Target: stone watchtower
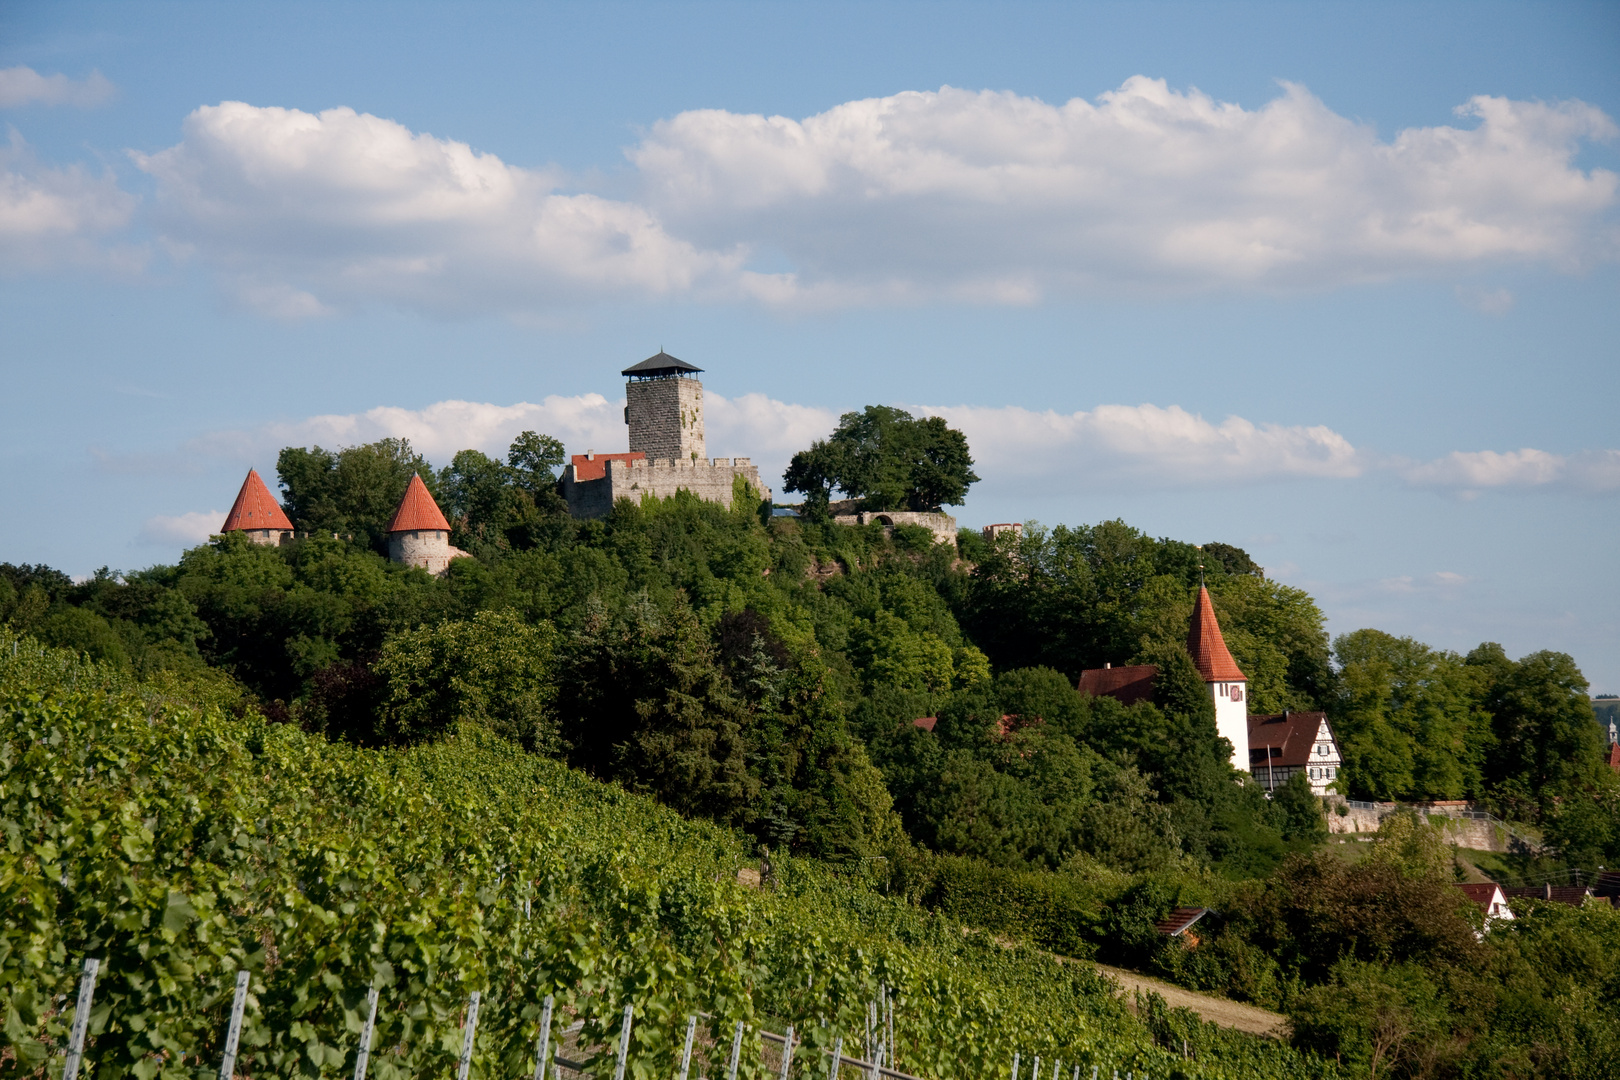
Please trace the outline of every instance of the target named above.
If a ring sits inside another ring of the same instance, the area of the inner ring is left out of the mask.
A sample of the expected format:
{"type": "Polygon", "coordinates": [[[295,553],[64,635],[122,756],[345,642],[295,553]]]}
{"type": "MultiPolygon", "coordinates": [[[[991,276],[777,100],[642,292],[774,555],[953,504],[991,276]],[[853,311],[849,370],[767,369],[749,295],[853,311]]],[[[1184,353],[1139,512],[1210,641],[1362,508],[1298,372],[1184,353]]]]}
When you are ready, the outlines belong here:
{"type": "Polygon", "coordinates": [[[683,490],[701,499],[730,507],[739,491],[748,491],[748,506],[772,497],[749,457],[707,459],[704,425],[702,384],[693,376],[703,370],[662,352],[621,372],[627,378],[625,420],[629,430],[629,453],[574,454],[562,474],[562,489],[571,514],[581,519],[606,517],[618,500],[665,499],[683,490]]]}
{"type": "Polygon", "coordinates": [[[625,419],[629,427],[629,451],[643,453],[648,460],[705,461],[707,456],[704,429],[702,383],[694,377],[702,370],[660,351],[657,355],[622,371],[627,380],[625,419]]]}

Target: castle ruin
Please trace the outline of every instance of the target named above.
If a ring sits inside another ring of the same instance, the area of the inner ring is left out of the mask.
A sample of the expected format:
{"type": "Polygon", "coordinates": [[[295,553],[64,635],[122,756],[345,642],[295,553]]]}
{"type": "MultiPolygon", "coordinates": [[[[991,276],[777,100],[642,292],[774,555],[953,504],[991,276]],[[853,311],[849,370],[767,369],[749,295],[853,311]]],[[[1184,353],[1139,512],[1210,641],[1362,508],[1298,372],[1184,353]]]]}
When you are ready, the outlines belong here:
{"type": "Polygon", "coordinates": [[[620,373],[627,379],[625,421],[629,429],[629,452],[574,454],[563,470],[562,488],[570,513],[577,518],[604,518],[619,498],[669,497],[682,490],[729,508],[740,477],[760,500],[768,500],[772,495],[749,458],[707,458],[703,413],[703,387],[695,375],[702,370],[662,351],[620,373]]]}

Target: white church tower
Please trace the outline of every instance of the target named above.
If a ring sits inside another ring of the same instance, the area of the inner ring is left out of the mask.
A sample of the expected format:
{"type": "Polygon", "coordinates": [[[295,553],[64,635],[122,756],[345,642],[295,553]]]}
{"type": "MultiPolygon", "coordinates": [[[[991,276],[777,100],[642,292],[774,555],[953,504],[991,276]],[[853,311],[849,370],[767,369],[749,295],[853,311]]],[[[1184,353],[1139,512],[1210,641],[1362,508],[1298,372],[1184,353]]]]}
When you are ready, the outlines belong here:
{"type": "Polygon", "coordinates": [[[1187,650],[1213,696],[1218,733],[1233,745],[1232,766],[1247,773],[1250,766],[1246,685],[1246,678],[1225,644],[1207,588],[1201,584],[1190,625],[1187,650]]]}

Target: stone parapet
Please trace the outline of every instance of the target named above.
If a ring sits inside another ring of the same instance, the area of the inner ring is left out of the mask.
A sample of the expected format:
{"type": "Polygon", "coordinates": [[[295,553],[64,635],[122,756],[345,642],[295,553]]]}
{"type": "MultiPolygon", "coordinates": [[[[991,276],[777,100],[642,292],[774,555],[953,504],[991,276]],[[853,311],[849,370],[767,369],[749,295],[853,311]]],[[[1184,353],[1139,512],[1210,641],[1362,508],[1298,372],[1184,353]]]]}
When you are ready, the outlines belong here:
{"type": "Polygon", "coordinates": [[[929,529],[934,535],[935,542],[955,544],[957,540],[957,523],[953,516],[938,512],[880,511],[835,516],[833,520],[839,524],[862,526],[875,523],[883,526],[887,531],[897,525],[914,525],[929,529]]]}
{"type": "Polygon", "coordinates": [[[606,461],[606,476],[596,480],[576,481],[572,465],[564,469],[563,492],[573,516],[587,519],[605,517],[619,498],[628,498],[638,501],[645,497],[668,498],[683,490],[729,508],[732,503],[735,481],[740,476],[765,500],[771,499],[771,490],[764,485],[757,467],[746,457],[691,460],[665,458],[606,461]]]}

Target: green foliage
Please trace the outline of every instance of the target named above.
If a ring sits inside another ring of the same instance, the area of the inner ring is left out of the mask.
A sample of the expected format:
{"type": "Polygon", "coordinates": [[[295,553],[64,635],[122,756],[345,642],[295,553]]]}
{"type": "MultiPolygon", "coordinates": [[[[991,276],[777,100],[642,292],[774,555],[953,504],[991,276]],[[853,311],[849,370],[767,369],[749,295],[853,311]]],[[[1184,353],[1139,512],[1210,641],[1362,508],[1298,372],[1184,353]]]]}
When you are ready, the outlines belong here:
{"type": "Polygon", "coordinates": [[[413,474],[419,475],[433,492],[437,481],[426,459],[412,449],[407,439],[385,438],[377,442],[330,451],[317,446],[310,448],[284,448],[277,457],[277,470],[283,492],[283,506],[298,531],[350,537],[379,551],[386,550],[387,526],[413,474]]]}
{"type": "Polygon", "coordinates": [[[530,625],[509,610],[485,610],[466,620],[447,620],[434,627],[401,632],[387,640],[374,668],[388,683],[381,713],[381,736],[389,742],[410,743],[442,735],[463,720],[477,724],[534,752],[556,749],[558,724],[551,705],[555,695],[555,632],[548,623],[530,625]]]}
{"type": "MultiPolygon", "coordinates": [[[[474,1077],[523,1075],[531,1068],[541,997],[557,995],[556,1031],[578,1019],[587,1053],[612,1041],[623,1005],[636,1006],[630,1075],[642,1080],[671,1075],[688,1011],[711,1012],[711,1037],[742,1019],[754,1029],[796,1024],[810,1054],[862,1029],[865,1005],[881,982],[895,992],[900,1067],[940,1079],[983,1076],[1004,1067],[1015,1049],[1100,1067],[1196,1077],[1329,1075],[1331,1070],[1276,1044],[1206,1038],[1198,1062],[1184,1062],[1119,1004],[1092,971],[978,937],[796,859],[775,859],[775,890],[756,893],[733,884],[746,847],[737,835],[687,820],[466,726],[439,743],[403,750],[354,748],[280,726],[138,697],[113,670],[27,647],[17,659],[0,650],[0,905],[0,1003],[5,1013],[8,1075],[30,1074],[59,1048],[74,1015],[58,1008],[86,954],[102,959],[86,1067],[93,1077],[198,1075],[215,1069],[236,971],[252,973],[238,1068],[249,1075],[334,1076],[350,1071],[368,984],[381,991],[370,1073],[383,1079],[449,1074],[461,1044],[460,1009],[472,989],[484,994],[473,1058],[474,1077]]],[[[700,1048],[699,1071],[714,1076],[721,1050],[700,1048]]],[[[608,1076],[612,1055],[599,1052],[591,1074],[608,1076]]]]}
{"type": "Polygon", "coordinates": [[[1455,654],[1433,650],[1409,638],[1398,638],[1371,629],[1338,637],[1333,648],[1340,667],[1340,691],[1333,713],[1353,797],[1379,799],[1452,799],[1479,795],[1483,786],[1482,769],[1491,739],[1489,716],[1481,708],[1481,680],[1476,669],[1455,654]]]}
{"type": "MultiPolygon", "coordinates": [[[[1163,663],[1167,656],[1183,652],[1202,561],[1226,641],[1248,677],[1252,712],[1318,708],[1332,692],[1332,678],[1323,616],[1307,594],[1245,571],[1230,573],[1192,545],[1148,537],[1118,520],[1092,526],[1025,529],[1021,538],[1004,540],[984,553],[954,608],[968,635],[998,667],[1050,666],[1076,679],[1082,669],[1129,662],[1163,663]]],[[[1227,545],[1205,545],[1225,552],[1224,560],[1240,570],[1253,564],[1241,550],[1227,545]]]]}
{"type": "Polygon", "coordinates": [[[825,514],[833,488],[858,501],[860,509],[870,511],[897,510],[938,511],[942,505],[963,503],[967,489],[979,479],[972,471],[973,462],[965,437],[939,417],[913,418],[908,412],[888,406],[867,406],[862,413],[845,413],[831,436],[794,456],[784,477],[784,491],[805,493],[807,507],[815,514],[825,514]]]}

